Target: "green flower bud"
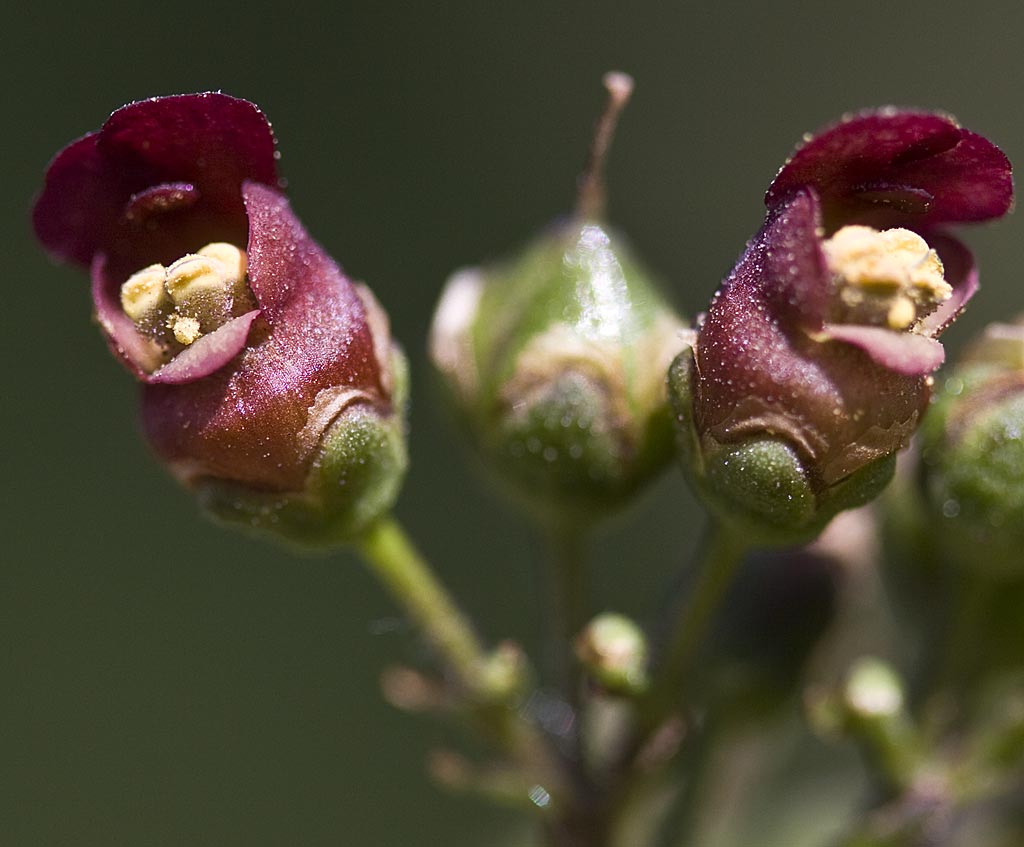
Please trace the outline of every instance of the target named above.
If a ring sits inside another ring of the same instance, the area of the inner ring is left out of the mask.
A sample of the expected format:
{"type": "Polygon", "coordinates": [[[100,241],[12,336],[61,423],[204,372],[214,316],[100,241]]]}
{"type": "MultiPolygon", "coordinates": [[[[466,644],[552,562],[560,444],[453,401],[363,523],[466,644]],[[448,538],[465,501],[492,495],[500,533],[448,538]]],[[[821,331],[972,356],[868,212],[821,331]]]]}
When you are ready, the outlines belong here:
{"type": "Polygon", "coordinates": [[[710,433],[700,434],[694,422],[693,383],[695,365],[692,347],[687,346],[674,360],[669,370],[669,394],[676,417],[679,450],[684,469],[698,494],[719,519],[754,534],[761,543],[794,544],[814,538],[839,511],[863,505],[873,499],[891,479],[895,466],[895,455],[889,455],[873,460],[836,482],[828,484],[806,462],[789,439],[771,435],[754,435],[738,442],[720,443],[710,433]]]}
{"type": "Polygon", "coordinates": [[[603,613],[592,620],[577,638],[574,645],[577,657],[594,680],[609,692],[617,694],[634,695],[641,693],[647,686],[648,645],[646,637],[636,623],[623,615],[612,613],[603,613]]]}
{"type": "Polygon", "coordinates": [[[923,428],[921,478],[930,524],[940,535],[940,549],[953,560],[990,573],[1024,574],[1024,424],[1024,316],[1012,324],[996,323],[987,328],[982,338],[970,348],[954,372],[940,387],[935,405],[923,428]]]}
{"type": "Polygon", "coordinates": [[[808,718],[815,729],[824,736],[847,736],[857,741],[878,775],[883,778],[892,791],[910,783],[920,762],[920,738],[905,706],[906,696],[903,681],[889,664],[875,657],[862,657],[850,668],[840,689],[835,691],[812,690],[807,697],[808,718]]]}
{"type": "MultiPolygon", "coordinates": [[[[517,257],[492,266],[457,272],[447,283],[433,321],[430,350],[452,402],[486,464],[511,492],[544,517],[586,522],[626,500],[645,481],[666,464],[671,454],[671,428],[663,375],[677,348],[682,325],[621,239],[599,221],[602,186],[595,175],[600,155],[581,186],[580,207],[574,217],[548,230],[517,257]]],[[[612,121],[629,90],[621,75],[610,75],[611,104],[594,145],[603,154],[612,121]]]]}

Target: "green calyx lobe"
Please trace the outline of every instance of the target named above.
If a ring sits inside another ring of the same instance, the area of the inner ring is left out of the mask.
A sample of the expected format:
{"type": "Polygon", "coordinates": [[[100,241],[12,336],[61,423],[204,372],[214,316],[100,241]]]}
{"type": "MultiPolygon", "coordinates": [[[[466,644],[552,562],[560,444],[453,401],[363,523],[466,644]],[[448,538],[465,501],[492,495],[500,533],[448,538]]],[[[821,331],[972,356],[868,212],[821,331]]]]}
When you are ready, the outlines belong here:
{"type": "Polygon", "coordinates": [[[433,357],[480,454],[512,495],[542,512],[559,511],[559,520],[587,521],[620,504],[668,461],[671,454],[671,427],[663,379],[682,325],[624,245],[601,224],[576,219],[542,236],[513,261],[453,276],[436,318],[432,339],[433,357]],[[449,293],[461,285],[465,298],[449,297],[449,293]]]}
{"type": "Polygon", "coordinates": [[[692,348],[687,347],[673,362],[669,370],[669,395],[675,415],[677,449],[685,471],[696,492],[721,521],[753,536],[760,544],[799,544],[814,538],[838,512],[865,504],[876,497],[892,478],[895,468],[895,456],[887,456],[870,463],[830,486],[823,486],[809,469],[797,449],[786,439],[770,433],[736,442],[721,444],[699,435],[693,416],[692,380],[695,367],[692,348]]]}
{"type": "Polygon", "coordinates": [[[342,411],[324,434],[319,451],[313,462],[303,491],[294,493],[261,492],[219,480],[203,480],[195,486],[202,507],[216,519],[262,534],[269,534],[306,548],[325,548],[355,541],[376,520],[388,512],[397,498],[407,465],[404,411],[408,390],[408,371],[404,355],[393,346],[390,365],[394,381],[391,412],[385,415],[366,403],[355,403],[342,411]]]}
{"type": "Polygon", "coordinates": [[[983,565],[988,574],[1024,574],[1024,543],[1024,370],[1013,370],[990,363],[963,366],[944,382],[922,431],[922,455],[921,478],[928,509],[942,539],[944,553],[968,567],[983,565]],[[978,550],[986,551],[981,563],[978,550]]]}

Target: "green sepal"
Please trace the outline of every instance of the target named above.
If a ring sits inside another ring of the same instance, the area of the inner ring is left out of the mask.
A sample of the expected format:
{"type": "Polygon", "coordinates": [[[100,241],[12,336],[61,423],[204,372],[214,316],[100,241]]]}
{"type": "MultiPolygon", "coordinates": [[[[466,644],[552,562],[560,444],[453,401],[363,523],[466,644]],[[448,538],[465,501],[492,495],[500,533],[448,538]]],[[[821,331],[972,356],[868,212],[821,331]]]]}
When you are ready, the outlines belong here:
{"type": "Polygon", "coordinates": [[[346,408],[328,428],[307,478],[305,489],[298,493],[260,492],[234,484],[211,480],[198,482],[196,489],[201,507],[218,520],[262,534],[275,536],[305,548],[326,548],[354,541],[376,520],[389,511],[397,498],[407,465],[404,411],[408,389],[408,369],[404,355],[395,346],[390,357],[394,383],[391,413],[384,415],[367,404],[357,403],[346,408]]]}

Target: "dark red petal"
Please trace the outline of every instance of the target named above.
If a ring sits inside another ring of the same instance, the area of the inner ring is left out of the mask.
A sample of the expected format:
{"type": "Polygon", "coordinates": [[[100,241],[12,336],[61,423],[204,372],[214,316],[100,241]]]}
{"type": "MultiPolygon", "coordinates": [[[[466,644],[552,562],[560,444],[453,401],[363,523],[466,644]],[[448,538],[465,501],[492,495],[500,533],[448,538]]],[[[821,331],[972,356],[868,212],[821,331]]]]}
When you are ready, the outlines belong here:
{"type": "Polygon", "coordinates": [[[769,213],[762,230],[756,238],[762,257],[753,269],[757,279],[752,281],[762,290],[765,301],[776,319],[809,330],[820,329],[827,312],[830,294],[830,276],[821,247],[820,231],[821,225],[818,202],[812,191],[802,190],[793,195],[788,201],[769,213]]]}
{"type": "Polygon", "coordinates": [[[187,181],[194,184],[206,202],[216,207],[230,210],[238,208],[240,184],[246,179],[276,185],[275,142],[268,122],[260,110],[250,102],[219,93],[208,93],[154,98],[130,104],[114,112],[99,134],[98,145],[100,152],[110,160],[152,172],[155,182],[187,181]]]}
{"type": "Polygon", "coordinates": [[[56,258],[89,267],[96,252],[104,252],[103,246],[110,243],[125,201],[132,193],[145,187],[129,173],[112,168],[98,152],[96,146],[97,133],[92,133],[72,143],[57,154],[47,170],[44,187],[33,208],[33,223],[36,235],[45,248],[56,258]]]}
{"type": "Polygon", "coordinates": [[[91,291],[95,314],[110,349],[137,378],[144,381],[148,378],[148,373],[158,367],[161,357],[161,352],[156,344],[138,331],[135,325],[122,309],[120,301],[120,282],[109,274],[108,264],[105,255],[101,253],[95,256],[91,269],[91,291]]]}
{"type": "Polygon", "coordinates": [[[380,384],[380,368],[363,306],[353,286],[326,253],[310,237],[279,192],[251,182],[243,190],[250,219],[249,258],[250,283],[264,312],[250,331],[246,347],[231,362],[203,379],[178,385],[147,385],[143,394],[143,422],[153,447],[187,479],[211,476],[278,491],[294,491],[302,489],[319,442],[332,417],[312,413],[335,395],[353,395],[384,410],[390,401],[380,384]]]}
{"type": "Polygon", "coordinates": [[[819,193],[828,227],[857,222],[883,228],[903,225],[917,230],[945,222],[986,220],[1006,213],[1012,205],[1013,188],[1010,162],[996,146],[979,135],[960,128],[952,118],[941,114],[885,109],[851,116],[805,142],[784,165],[768,190],[765,203],[772,208],[800,187],[811,186],[819,193]]]}
{"type": "Polygon", "coordinates": [[[207,376],[230,362],[244,348],[251,325],[261,312],[257,309],[231,320],[214,331],[203,336],[145,379],[145,382],[156,384],[179,384],[191,382],[207,376]]]}
{"type": "Polygon", "coordinates": [[[896,373],[908,376],[920,376],[928,374],[939,368],[945,360],[945,352],[941,343],[929,337],[911,332],[897,331],[881,327],[846,324],[826,324],[823,333],[833,340],[848,343],[862,350],[876,363],[896,373]]]}
{"type": "Polygon", "coordinates": [[[265,118],[252,103],[217,93],[156,98],[131,104],[116,111],[98,133],[89,134],[61,151],[51,164],[32,215],[36,233],[49,252],[58,258],[88,267],[96,253],[106,253],[111,273],[126,275],[153,261],[168,261],[214,240],[243,241],[247,226],[240,195],[241,183],[248,179],[277,185],[273,135],[265,118]]]}
{"type": "Polygon", "coordinates": [[[921,322],[921,331],[928,336],[937,337],[957,318],[979,287],[977,268],[970,250],[958,240],[949,236],[933,233],[928,236],[928,244],[936,250],[943,264],[945,280],[953,287],[952,296],[921,322]]]}

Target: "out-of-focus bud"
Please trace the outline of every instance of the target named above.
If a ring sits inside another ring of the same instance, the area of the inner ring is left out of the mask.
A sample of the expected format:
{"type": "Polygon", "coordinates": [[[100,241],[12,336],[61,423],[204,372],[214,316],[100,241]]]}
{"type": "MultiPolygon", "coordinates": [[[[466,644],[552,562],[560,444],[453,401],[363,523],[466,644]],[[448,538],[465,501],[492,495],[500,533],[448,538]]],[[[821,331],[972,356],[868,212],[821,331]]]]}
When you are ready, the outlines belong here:
{"type": "Polygon", "coordinates": [[[574,645],[577,658],[595,681],[610,693],[632,696],[643,692],[647,685],[648,646],[646,636],[636,623],[623,615],[614,613],[604,613],[593,619],[577,637],[574,645]]]}
{"type": "Polygon", "coordinates": [[[811,690],[807,701],[809,721],[823,735],[843,735],[856,739],[880,776],[884,777],[894,790],[909,784],[920,761],[921,751],[917,732],[906,710],[904,684],[890,664],[874,657],[863,657],[852,665],[839,691],[811,690]]]}
{"type": "Polygon", "coordinates": [[[807,141],[782,168],[766,194],[766,221],[714,298],[687,347],[673,365],[669,389],[677,415],[685,465],[698,490],[722,519],[759,534],[764,540],[793,541],[815,535],[836,512],[872,500],[892,475],[895,453],[906,444],[928,406],[932,372],[943,362],[944,350],[936,337],[952,322],[978,285],[971,255],[961,243],[937,231],[941,224],[983,220],[1003,215],[1012,205],[1010,165],[998,148],[943,115],[887,109],[853,116],[807,141]]]}
{"type": "Polygon", "coordinates": [[[969,348],[951,376],[942,382],[933,408],[922,430],[920,476],[930,518],[929,531],[940,533],[942,554],[984,573],[1024,574],[1024,375],[1024,316],[1014,322],[990,324],[980,339],[969,348]]]}
{"type": "Polygon", "coordinates": [[[111,350],[143,385],[142,416],[147,439],[175,476],[197,492],[202,503],[220,518],[317,546],[352,539],[393,503],[406,465],[402,412],[405,394],[405,360],[391,340],[386,316],[366,287],[352,282],[306,231],[281,192],[276,169],[275,141],[265,118],[253,104],[217,93],[156,98],[117,109],[102,128],[69,145],[53,160],[34,210],[35,232],[52,256],[90,269],[94,310],[111,350]]]}
{"type": "Polygon", "coordinates": [[[679,345],[677,335],[682,326],[621,239],[603,224],[603,187],[600,171],[615,120],[631,89],[631,80],[621,74],[609,74],[605,80],[611,104],[597,130],[592,161],[583,181],[576,215],[551,227],[517,257],[493,266],[459,271],[447,283],[435,315],[430,340],[431,354],[452,402],[486,464],[512,492],[544,520],[587,522],[621,503],[666,463],[671,452],[671,428],[664,387],[664,373],[679,345]]]}

